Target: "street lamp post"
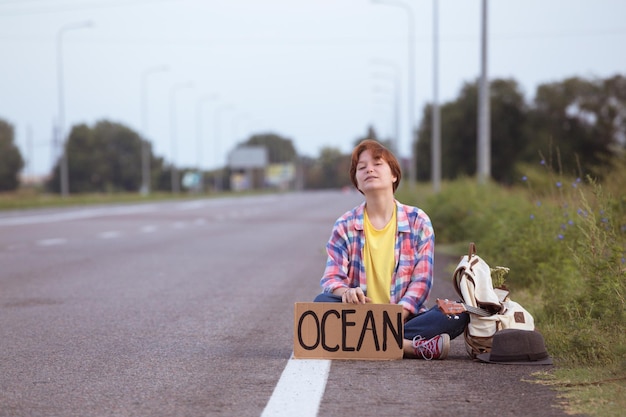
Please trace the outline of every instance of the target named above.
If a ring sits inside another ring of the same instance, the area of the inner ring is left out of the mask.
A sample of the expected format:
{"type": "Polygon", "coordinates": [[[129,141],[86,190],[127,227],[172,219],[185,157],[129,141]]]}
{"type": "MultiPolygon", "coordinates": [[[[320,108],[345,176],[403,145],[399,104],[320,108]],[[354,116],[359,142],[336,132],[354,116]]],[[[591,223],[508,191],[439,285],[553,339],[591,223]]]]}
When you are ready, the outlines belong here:
{"type": "Polygon", "coordinates": [[[196,144],[197,150],[196,154],[197,160],[197,168],[200,182],[199,185],[200,190],[203,191],[204,187],[204,177],[202,173],[201,165],[202,161],[202,135],[202,106],[207,103],[218,99],[218,97],[215,93],[210,95],[203,96],[196,102],[196,128],[197,140],[196,144]]]}
{"type": "Polygon", "coordinates": [[[176,165],[176,122],[175,93],[180,90],[186,88],[190,88],[194,85],[190,82],[173,85],[170,91],[170,130],[172,159],[171,172],[171,185],[173,194],[178,194],[180,190],[180,184],[178,178],[178,171],[176,165]]]}
{"type": "Polygon", "coordinates": [[[156,66],[143,71],[141,79],[141,124],[144,137],[142,141],[142,155],[141,159],[142,173],[142,179],[141,194],[146,195],[150,194],[151,179],[150,168],[150,152],[148,138],[147,100],[147,82],[148,76],[155,73],[168,71],[168,66],[156,66]]]}
{"type": "Polygon", "coordinates": [[[94,25],[91,21],[83,21],[85,22],[70,23],[60,28],[57,35],[57,62],[58,92],[59,108],[58,123],[59,125],[58,130],[63,149],[60,167],[60,171],[61,193],[63,197],[67,197],[70,191],[69,186],[69,167],[67,143],[65,139],[65,125],[64,90],[63,65],[62,42],[63,36],[67,31],[91,27],[94,25]]]}
{"type": "Polygon", "coordinates": [[[489,83],[487,73],[487,31],[488,7],[487,0],[482,0],[481,51],[481,73],[479,86],[478,119],[477,162],[477,177],[480,184],[485,184],[491,175],[491,165],[490,154],[491,150],[490,135],[490,114],[489,91],[489,83]]]}
{"type": "Polygon", "coordinates": [[[441,131],[440,110],[438,96],[438,66],[439,62],[438,49],[438,0],[433,0],[433,98],[432,119],[431,162],[431,174],[434,192],[439,192],[441,188],[441,179],[442,175],[441,168],[441,131]]]}
{"type": "Polygon", "coordinates": [[[239,138],[240,130],[239,128],[241,124],[245,121],[250,119],[250,115],[247,113],[241,113],[232,119],[231,125],[232,131],[232,136],[234,140],[238,140],[239,138]]]}
{"type": "Polygon", "coordinates": [[[373,2],[402,8],[407,12],[408,24],[408,98],[409,115],[408,117],[409,131],[409,145],[410,155],[409,178],[409,185],[413,188],[416,178],[416,172],[417,150],[414,143],[415,137],[415,112],[414,108],[415,92],[415,48],[414,44],[415,40],[415,22],[413,10],[409,5],[401,1],[387,0],[372,0],[373,2]]]}
{"type": "Polygon", "coordinates": [[[395,110],[395,135],[394,142],[392,146],[392,151],[399,155],[400,127],[400,111],[401,91],[401,87],[400,83],[401,73],[400,69],[398,65],[392,62],[383,60],[376,59],[371,62],[377,65],[386,66],[394,71],[393,77],[395,92],[395,102],[394,106],[395,110]]]}
{"type": "Polygon", "coordinates": [[[388,74],[374,73],[373,76],[378,79],[386,80],[390,81],[393,85],[394,91],[394,103],[393,107],[394,117],[394,137],[391,144],[391,148],[392,152],[397,153],[398,149],[397,146],[399,135],[399,98],[400,92],[398,75],[396,74],[390,77],[388,74]]]}
{"type": "MultiPolygon", "coordinates": [[[[389,105],[390,91],[380,85],[376,85],[372,91],[374,92],[374,106],[384,106],[385,110],[388,110],[390,106],[389,105]]],[[[394,144],[397,131],[394,126],[390,128],[391,132],[389,138],[389,148],[395,155],[395,148],[394,144]]],[[[380,140],[384,139],[386,134],[381,128],[378,134],[380,140]]],[[[391,118],[395,120],[395,111],[392,98],[392,104],[391,109],[392,116],[391,118]]],[[[393,99],[393,92],[391,96],[393,99]]],[[[393,122],[390,124],[393,125],[393,122]]]]}

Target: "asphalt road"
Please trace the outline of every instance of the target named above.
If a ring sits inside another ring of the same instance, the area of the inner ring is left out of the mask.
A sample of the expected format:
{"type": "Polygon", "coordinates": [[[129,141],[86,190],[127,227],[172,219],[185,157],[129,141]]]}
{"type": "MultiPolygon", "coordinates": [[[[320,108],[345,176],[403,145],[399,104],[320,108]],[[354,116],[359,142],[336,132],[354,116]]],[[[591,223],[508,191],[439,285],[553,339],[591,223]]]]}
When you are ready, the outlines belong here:
{"type": "MultiPolygon", "coordinates": [[[[362,200],[358,193],[319,192],[176,202],[0,213],[0,416],[260,416],[293,352],[293,303],[311,300],[318,292],[325,259],[323,249],[335,218],[362,200]]],[[[473,362],[466,357],[462,341],[453,340],[450,358],[444,361],[333,361],[318,416],[382,416],[386,415],[437,416],[566,416],[557,406],[556,393],[531,381],[533,372],[546,371],[551,367],[486,365],[473,362]]],[[[449,268],[455,259],[437,255],[434,297],[454,297],[449,268]]]]}

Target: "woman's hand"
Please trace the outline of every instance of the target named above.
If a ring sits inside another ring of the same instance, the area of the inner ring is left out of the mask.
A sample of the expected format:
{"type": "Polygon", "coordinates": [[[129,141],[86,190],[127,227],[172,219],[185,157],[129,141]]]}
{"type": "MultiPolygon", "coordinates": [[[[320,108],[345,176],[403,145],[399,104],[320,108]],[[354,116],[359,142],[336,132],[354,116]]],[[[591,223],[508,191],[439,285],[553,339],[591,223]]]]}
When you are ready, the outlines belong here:
{"type": "Polygon", "coordinates": [[[402,313],[402,322],[405,324],[410,315],[410,311],[405,308],[403,308],[402,313]]]}
{"type": "Polygon", "coordinates": [[[345,290],[342,294],[342,302],[344,303],[359,304],[363,304],[371,302],[370,298],[365,296],[365,295],[360,287],[354,288],[349,288],[345,290]]]}

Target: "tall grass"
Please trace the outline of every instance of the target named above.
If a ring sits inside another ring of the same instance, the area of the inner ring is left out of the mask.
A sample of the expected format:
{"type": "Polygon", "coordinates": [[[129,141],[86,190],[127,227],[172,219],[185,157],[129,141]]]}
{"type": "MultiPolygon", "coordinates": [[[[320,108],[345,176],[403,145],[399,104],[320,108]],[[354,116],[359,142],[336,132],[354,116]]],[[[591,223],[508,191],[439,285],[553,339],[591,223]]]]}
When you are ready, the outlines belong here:
{"type": "Polygon", "coordinates": [[[550,351],[561,364],[567,366],[589,365],[626,367],[626,163],[620,161],[614,165],[602,184],[587,178],[569,178],[544,165],[520,167],[519,184],[508,188],[490,184],[479,186],[471,177],[444,184],[440,193],[418,196],[403,188],[397,196],[401,200],[419,205],[431,216],[438,243],[476,242],[479,253],[489,264],[510,267],[505,283],[511,290],[511,297],[529,309],[535,318],[535,323],[544,336],[550,351]]]}

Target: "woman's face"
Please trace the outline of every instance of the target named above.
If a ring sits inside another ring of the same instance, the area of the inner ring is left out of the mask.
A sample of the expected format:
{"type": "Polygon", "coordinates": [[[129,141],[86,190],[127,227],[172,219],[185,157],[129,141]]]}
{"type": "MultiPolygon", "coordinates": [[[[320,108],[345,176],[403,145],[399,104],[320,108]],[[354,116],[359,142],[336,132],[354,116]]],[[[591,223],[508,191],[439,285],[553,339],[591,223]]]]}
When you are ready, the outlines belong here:
{"type": "Polygon", "coordinates": [[[365,194],[369,191],[389,189],[393,190],[393,185],[398,178],[392,174],[389,164],[382,158],[373,158],[371,153],[369,150],[365,150],[360,154],[356,168],[356,178],[359,190],[365,194]]]}

